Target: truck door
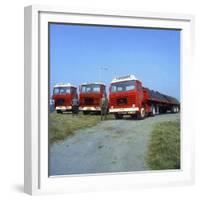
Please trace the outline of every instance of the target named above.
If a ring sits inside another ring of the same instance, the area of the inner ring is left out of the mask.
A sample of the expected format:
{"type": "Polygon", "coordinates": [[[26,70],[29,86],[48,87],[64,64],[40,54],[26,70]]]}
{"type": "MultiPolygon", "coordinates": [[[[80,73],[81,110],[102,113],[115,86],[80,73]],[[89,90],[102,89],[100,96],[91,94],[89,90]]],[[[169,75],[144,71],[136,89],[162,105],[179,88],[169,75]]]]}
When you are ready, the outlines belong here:
{"type": "Polygon", "coordinates": [[[138,95],[138,99],[140,106],[141,106],[143,99],[143,93],[142,86],[141,82],[137,81],[137,87],[138,95]]]}

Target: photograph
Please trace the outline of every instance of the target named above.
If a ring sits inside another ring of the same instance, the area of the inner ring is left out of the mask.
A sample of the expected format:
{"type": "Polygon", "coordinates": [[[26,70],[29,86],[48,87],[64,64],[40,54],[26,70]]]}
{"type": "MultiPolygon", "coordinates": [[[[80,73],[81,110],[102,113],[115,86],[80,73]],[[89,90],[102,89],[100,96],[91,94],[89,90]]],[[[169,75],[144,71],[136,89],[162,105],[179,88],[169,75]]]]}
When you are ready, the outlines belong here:
{"type": "Polygon", "coordinates": [[[180,81],[180,29],[172,29],[106,25],[62,23],[48,22],[48,64],[49,68],[48,93],[48,103],[49,107],[48,120],[48,176],[95,174],[145,172],[159,170],[181,170],[181,104],[180,81]]]}

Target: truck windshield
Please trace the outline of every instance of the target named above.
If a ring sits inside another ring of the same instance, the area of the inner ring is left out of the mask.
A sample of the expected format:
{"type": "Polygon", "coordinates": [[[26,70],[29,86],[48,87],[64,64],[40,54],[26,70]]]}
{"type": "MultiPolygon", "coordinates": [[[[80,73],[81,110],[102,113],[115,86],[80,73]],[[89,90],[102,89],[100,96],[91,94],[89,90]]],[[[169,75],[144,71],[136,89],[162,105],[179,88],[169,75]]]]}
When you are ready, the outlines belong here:
{"type": "Polygon", "coordinates": [[[81,90],[82,93],[99,93],[100,91],[100,85],[92,84],[90,85],[82,85],[81,90]]]}
{"type": "Polygon", "coordinates": [[[134,90],[135,88],[135,81],[133,80],[131,81],[127,81],[115,83],[111,84],[111,92],[120,92],[134,90]]]}
{"type": "Polygon", "coordinates": [[[54,87],[54,92],[52,93],[57,94],[70,94],[70,88],[68,87],[56,87],[55,89],[54,87]]]}

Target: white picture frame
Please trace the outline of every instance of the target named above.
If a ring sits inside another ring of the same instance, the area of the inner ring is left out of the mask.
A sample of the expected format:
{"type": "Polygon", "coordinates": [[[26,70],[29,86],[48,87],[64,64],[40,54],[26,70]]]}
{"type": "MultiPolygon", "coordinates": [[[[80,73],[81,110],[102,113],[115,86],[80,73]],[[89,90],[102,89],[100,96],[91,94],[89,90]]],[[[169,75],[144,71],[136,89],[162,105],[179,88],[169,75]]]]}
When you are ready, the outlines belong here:
{"type": "Polygon", "coordinates": [[[189,79],[191,84],[194,74],[193,58],[194,38],[194,19],[193,15],[142,12],[118,11],[72,8],[40,6],[30,6],[25,8],[25,137],[25,153],[24,151],[25,161],[24,183],[25,192],[29,194],[62,193],[124,189],[131,189],[139,187],[146,187],[172,185],[177,185],[192,184],[194,181],[194,123],[191,103],[193,98],[193,93],[188,82],[189,79]],[[48,22],[95,24],[157,28],[181,29],[181,133],[181,170],[175,170],[151,171],[127,173],[111,174],[81,175],[69,176],[48,177],[48,22]]]}

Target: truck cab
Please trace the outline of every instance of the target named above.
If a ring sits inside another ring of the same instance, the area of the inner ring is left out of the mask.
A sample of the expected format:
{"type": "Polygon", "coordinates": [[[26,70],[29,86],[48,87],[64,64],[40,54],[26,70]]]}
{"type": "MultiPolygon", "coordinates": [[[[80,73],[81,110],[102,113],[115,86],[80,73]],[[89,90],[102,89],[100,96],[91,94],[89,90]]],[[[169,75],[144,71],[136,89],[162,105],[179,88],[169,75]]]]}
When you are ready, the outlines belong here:
{"type": "Polygon", "coordinates": [[[87,114],[91,112],[95,112],[99,113],[101,111],[100,107],[100,103],[103,96],[103,95],[107,96],[106,93],[106,88],[105,84],[96,82],[92,83],[85,83],[80,86],[80,88],[79,103],[80,103],[79,110],[84,112],[83,113],[83,114],[87,114]]]}
{"type": "Polygon", "coordinates": [[[77,98],[78,100],[77,88],[69,83],[65,84],[58,84],[54,86],[53,93],[53,97],[52,97],[54,101],[55,109],[57,112],[58,113],[62,113],[66,111],[72,111],[72,100],[73,98],[77,98]]]}
{"type": "Polygon", "coordinates": [[[129,115],[133,116],[137,115],[141,115],[145,114],[145,110],[143,113],[143,109],[144,109],[142,105],[143,101],[143,92],[142,83],[133,75],[127,75],[129,76],[125,76],[114,78],[112,81],[110,86],[109,103],[109,113],[110,113],[114,114],[116,119],[120,119],[123,118],[123,115],[129,115]]]}

